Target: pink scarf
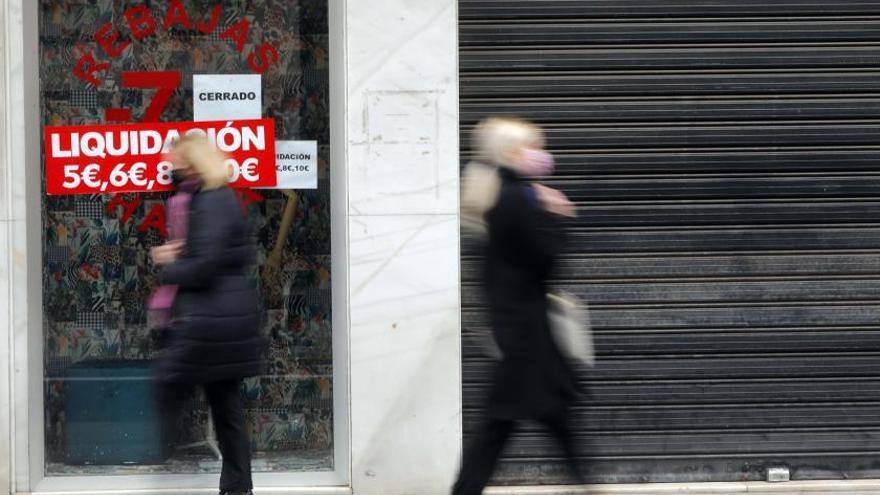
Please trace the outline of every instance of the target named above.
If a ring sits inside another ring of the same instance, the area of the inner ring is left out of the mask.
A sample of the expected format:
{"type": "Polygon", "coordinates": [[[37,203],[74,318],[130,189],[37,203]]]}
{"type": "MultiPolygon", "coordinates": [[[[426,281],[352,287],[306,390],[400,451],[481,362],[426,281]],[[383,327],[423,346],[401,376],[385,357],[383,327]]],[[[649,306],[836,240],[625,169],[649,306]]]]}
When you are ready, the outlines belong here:
{"type": "MultiPolygon", "coordinates": [[[[166,201],[166,219],[169,241],[185,240],[187,235],[189,211],[192,197],[198,186],[198,181],[188,180],[180,184],[176,193],[166,201]]],[[[170,327],[173,306],[178,290],[177,285],[162,285],[155,290],[146,305],[154,327],[165,329],[170,327]]]]}

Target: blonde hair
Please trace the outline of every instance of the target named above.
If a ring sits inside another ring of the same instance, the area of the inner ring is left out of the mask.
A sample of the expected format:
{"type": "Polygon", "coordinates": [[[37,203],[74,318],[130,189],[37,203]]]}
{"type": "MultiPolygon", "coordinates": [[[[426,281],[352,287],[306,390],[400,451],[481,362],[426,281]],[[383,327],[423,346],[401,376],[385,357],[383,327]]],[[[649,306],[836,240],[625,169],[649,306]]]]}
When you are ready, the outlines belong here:
{"type": "Polygon", "coordinates": [[[534,124],[525,120],[509,117],[491,117],[479,123],[473,133],[473,145],[477,160],[484,163],[502,167],[512,168],[516,166],[513,159],[516,152],[522,148],[543,145],[544,134],[541,128],[534,124]]]}
{"type": "Polygon", "coordinates": [[[206,137],[196,134],[188,134],[183,136],[173,144],[172,149],[178,156],[191,166],[201,179],[202,185],[202,190],[213,190],[228,186],[228,172],[224,155],[213,146],[206,137]]]}
{"type": "Polygon", "coordinates": [[[485,234],[485,213],[492,209],[496,203],[501,189],[501,183],[497,167],[474,161],[466,166],[462,174],[460,205],[462,226],[467,230],[480,236],[485,234]]]}
{"type": "Polygon", "coordinates": [[[486,232],[485,214],[496,205],[501,189],[501,181],[497,168],[502,167],[516,169],[514,153],[523,148],[543,144],[543,131],[536,125],[521,119],[506,117],[491,117],[479,123],[474,130],[472,140],[475,159],[466,166],[462,174],[460,203],[462,226],[467,230],[478,236],[484,236],[486,232]]]}

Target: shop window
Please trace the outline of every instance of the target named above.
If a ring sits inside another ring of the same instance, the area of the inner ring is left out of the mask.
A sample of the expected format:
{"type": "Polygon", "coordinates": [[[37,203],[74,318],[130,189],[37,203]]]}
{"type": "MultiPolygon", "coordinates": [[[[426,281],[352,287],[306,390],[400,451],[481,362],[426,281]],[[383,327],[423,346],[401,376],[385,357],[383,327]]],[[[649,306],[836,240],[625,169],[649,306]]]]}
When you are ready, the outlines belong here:
{"type": "MultiPolygon", "coordinates": [[[[325,471],[333,469],[333,440],[330,211],[328,9],[326,0],[40,0],[40,105],[43,125],[90,125],[118,121],[193,121],[193,74],[261,74],[262,84],[262,117],[274,119],[278,140],[317,141],[318,188],[244,191],[238,195],[253,232],[259,255],[250,275],[259,286],[265,316],[263,330],[269,338],[267,375],[247,380],[242,390],[256,471],[325,471]],[[157,104],[162,89],[132,84],[126,73],[178,72],[179,84],[166,88],[168,100],[157,104]]],[[[145,301],[157,283],[148,256],[149,249],[163,240],[150,215],[168,194],[140,193],[48,196],[42,200],[46,471],[50,476],[77,475],[216,472],[220,465],[207,437],[209,426],[207,402],[198,395],[180,424],[177,448],[168,459],[151,445],[156,419],[149,392],[150,361],[156,350],[147,323],[145,301]]]]}

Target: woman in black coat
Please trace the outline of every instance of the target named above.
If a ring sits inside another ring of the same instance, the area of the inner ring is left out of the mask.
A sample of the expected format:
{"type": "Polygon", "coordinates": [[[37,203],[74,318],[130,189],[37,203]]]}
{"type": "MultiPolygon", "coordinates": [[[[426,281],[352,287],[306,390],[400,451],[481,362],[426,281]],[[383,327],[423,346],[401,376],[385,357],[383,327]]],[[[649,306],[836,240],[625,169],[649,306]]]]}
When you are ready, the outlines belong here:
{"type": "Polygon", "coordinates": [[[155,264],[161,267],[160,278],[163,284],[177,287],[173,305],[171,329],[166,330],[166,345],[156,362],[159,401],[169,413],[166,441],[172,440],[173,419],[196,385],[203,386],[210,404],[223,461],[220,483],[220,494],[248,494],[252,489],[249,440],[245,428],[241,392],[242,379],[262,373],[263,340],[259,333],[259,315],[255,289],[244,271],[253,256],[247,227],[234,194],[226,185],[226,168],[222,156],[203,138],[185,137],[176,144],[170,153],[176,182],[195,183],[189,209],[185,242],[170,242],[153,250],[152,255],[155,264]]]}
{"type": "Polygon", "coordinates": [[[501,356],[494,373],[494,378],[488,399],[487,417],[472,443],[465,449],[460,476],[453,489],[453,495],[479,495],[489,480],[504,446],[518,420],[536,420],[546,425],[562,446],[574,475],[580,477],[569,427],[569,409],[577,393],[575,376],[553,339],[548,321],[547,283],[562,245],[563,233],[560,223],[562,216],[574,216],[574,206],[562,193],[527,181],[529,177],[548,175],[552,170],[552,158],[543,149],[543,134],[539,128],[524,121],[496,118],[485,121],[478,127],[475,142],[482,163],[470,165],[465,174],[462,201],[464,222],[479,226],[486,239],[484,276],[494,338],[501,356]]]}

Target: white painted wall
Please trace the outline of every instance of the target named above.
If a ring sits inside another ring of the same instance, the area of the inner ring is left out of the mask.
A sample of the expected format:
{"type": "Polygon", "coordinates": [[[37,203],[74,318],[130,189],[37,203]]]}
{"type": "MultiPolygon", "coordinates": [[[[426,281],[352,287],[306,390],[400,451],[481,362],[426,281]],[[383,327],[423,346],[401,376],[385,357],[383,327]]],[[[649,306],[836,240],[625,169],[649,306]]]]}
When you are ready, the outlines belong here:
{"type": "Polygon", "coordinates": [[[0,25],[0,36],[3,40],[3,82],[0,87],[5,108],[0,113],[5,124],[5,132],[0,132],[0,251],[0,361],[0,401],[10,400],[6,407],[0,406],[0,433],[4,433],[1,461],[10,471],[11,482],[18,491],[26,491],[29,473],[35,468],[27,462],[15,462],[15,450],[25,451],[42,441],[42,431],[30,429],[31,413],[42,414],[41,379],[27,380],[41,369],[38,361],[28,360],[28,350],[41,346],[42,332],[28,332],[33,321],[39,327],[42,318],[40,294],[40,250],[27,247],[40,244],[41,228],[26,230],[26,223],[40,218],[39,175],[30,173],[29,166],[39,160],[39,141],[37,86],[26,81],[35,81],[38,70],[36,52],[37,36],[26,38],[24,33],[36,33],[36,18],[24,13],[37,7],[37,3],[29,0],[0,0],[0,11],[4,21],[0,25]]]}
{"type": "MultiPolygon", "coordinates": [[[[28,185],[25,180],[26,170],[26,116],[25,94],[34,94],[35,88],[24,85],[25,44],[24,40],[23,7],[32,5],[26,0],[0,0],[0,67],[4,67],[0,75],[0,443],[0,486],[5,490],[12,486],[16,472],[28,473],[27,463],[14,463],[13,449],[16,442],[26,449],[29,443],[27,428],[27,405],[13,399],[13,383],[26,375],[27,360],[16,357],[25,352],[28,333],[15,330],[27,328],[28,316],[39,310],[39,300],[36,307],[28,307],[29,296],[27,280],[29,276],[28,270],[27,233],[25,227],[25,216],[34,203],[38,204],[39,197],[27,198],[28,185]]],[[[37,71],[36,64],[32,64],[31,73],[37,71]]],[[[37,379],[36,387],[41,386],[37,379]]]]}
{"type": "Polygon", "coordinates": [[[457,2],[453,0],[384,0],[380,2],[348,0],[346,22],[347,149],[349,200],[352,465],[352,481],[355,495],[431,495],[448,493],[459,461],[461,434],[458,190],[457,2]]]}
{"type": "MultiPolygon", "coordinates": [[[[8,493],[11,489],[10,479],[11,465],[11,441],[10,428],[11,411],[9,371],[10,365],[9,347],[11,336],[9,314],[10,251],[9,240],[9,151],[7,112],[7,104],[8,100],[6,75],[4,70],[4,75],[0,79],[0,493],[8,493]]],[[[6,0],[0,0],[0,67],[6,67],[6,52],[8,44],[5,34],[9,31],[6,24],[6,0]]]]}

